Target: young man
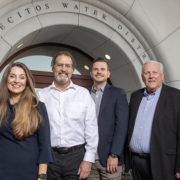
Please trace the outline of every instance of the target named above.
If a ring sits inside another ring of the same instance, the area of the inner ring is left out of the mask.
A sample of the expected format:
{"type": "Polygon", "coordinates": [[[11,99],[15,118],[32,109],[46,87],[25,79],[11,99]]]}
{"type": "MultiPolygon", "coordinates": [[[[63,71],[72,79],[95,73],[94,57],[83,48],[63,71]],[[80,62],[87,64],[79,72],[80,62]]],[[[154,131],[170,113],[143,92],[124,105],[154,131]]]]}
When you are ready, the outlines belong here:
{"type": "Polygon", "coordinates": [[[122,167],[120,166],[123,164],[124,146],[127,131],[128,121],[128,105],[125,93],[123,89],[112,86],[107,83],[108,78],[110,77],[110,73],[108,63],[102,58],[97,58],[93,63],[91,71],[91,76],[94,82],[91,92],[91,95],[95,102],[96,106],[96,111],[98,118],[99,141],[95,164],[93,164],[91,173],[88,179],[91,180],[102,180],[107,179],[120,180],[121,178],[122,167]]]}
{"type": "Polygon", "coordinates": [[[91,169],[91,165],[95,159],[95,153],[97,149],[98,139],[98,134],[97,121],[95,109],[95,105],[88,91],[84,88],[74,84],[71,79],[75,64],[73,56],[69,52],[65,51],[61,51],[55,55],[52,61],[52,68],[54,75],[54,82],[48,87],[40,90],[39,93],[40,98],[46,105],[49,117],[51,134],[51,142],[52,148],[55,154],[55,162],[49,165],[48,172],[48,180],[74,180],[87,178],[89,174],[91,169]]]}

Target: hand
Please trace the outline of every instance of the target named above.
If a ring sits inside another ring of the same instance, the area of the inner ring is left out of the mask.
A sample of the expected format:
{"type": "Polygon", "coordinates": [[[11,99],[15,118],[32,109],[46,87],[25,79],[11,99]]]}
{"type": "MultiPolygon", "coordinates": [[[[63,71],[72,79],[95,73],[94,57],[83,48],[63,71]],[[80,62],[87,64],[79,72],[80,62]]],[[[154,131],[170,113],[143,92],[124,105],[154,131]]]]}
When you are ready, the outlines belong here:
{"type": "Polygon", "coordinates": [[[107,172],[109,173],[113,173],[117,172],[118,164],[118,158],[113,157],[112,158],[110,154],[107,160],[107,172]]]}
{"type": "Polygon", "coordinates": [[[176,172],[176,178],[179,179],[180,179],[180,172],[176,172]]]}
{"type": "Polygon", "coordinates": [[[87,161],[82,161],[81,163],[78,171],[79,179],[84,179],[88,177],[90,173],[91,169],[92,163],[87,161]]]}

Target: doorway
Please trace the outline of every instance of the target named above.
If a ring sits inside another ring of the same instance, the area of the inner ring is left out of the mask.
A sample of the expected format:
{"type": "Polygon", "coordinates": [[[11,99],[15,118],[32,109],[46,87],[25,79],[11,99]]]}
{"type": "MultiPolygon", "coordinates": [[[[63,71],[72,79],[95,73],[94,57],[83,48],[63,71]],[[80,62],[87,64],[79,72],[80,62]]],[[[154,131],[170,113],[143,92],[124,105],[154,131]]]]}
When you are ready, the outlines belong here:
{"type": "MultiPolygon", "coordinates": [[[[49,86],[53,81],[53,73],[51,72],[35,71],[31,71],[35,81],[35,87],[38,88],[43,88],[49,86]]],[[[81,75],[73,74],[72,77],[72,82],[76,84],[84,87],[90,89],[92,86],[93,81],[92,80],[90,76],[88,75],[81,75]]]]}

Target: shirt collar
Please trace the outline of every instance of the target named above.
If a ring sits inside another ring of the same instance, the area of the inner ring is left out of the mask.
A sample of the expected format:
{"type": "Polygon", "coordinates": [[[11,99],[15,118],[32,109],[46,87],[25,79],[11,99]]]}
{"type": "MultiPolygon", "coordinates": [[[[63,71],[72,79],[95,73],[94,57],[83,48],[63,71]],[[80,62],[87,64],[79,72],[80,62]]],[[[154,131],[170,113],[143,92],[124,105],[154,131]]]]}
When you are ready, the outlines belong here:
{"type": "MultiPolygon", "coordinates": [[[[66,90],[71,89],[76,89],[76,86],[71,80],[70,83],[68,87],[67,86],[66,90]]],[[[54,81],[50,86],[51,89],[55,89],[58,90],[57,86],[56,88],[54,81]]]]}
{"type": "MultiPolygon", "coordinates": [[[[99,90],[99,91],[104,92],[104,91],[106,84],[105,84],[101,86],[99,90]]],[[[91,92],[94,93],[96,93],[98,91],[92,86],[91,92]]]]}
{"type": "Polygon", "coordinates": [[[152,92],[148,92],[146,88],[144,90],[144,95],[145,97],[149,96],[153,96],[157,94],[160,94],[162,87],[161,85],[156,91],[152,92]]]}

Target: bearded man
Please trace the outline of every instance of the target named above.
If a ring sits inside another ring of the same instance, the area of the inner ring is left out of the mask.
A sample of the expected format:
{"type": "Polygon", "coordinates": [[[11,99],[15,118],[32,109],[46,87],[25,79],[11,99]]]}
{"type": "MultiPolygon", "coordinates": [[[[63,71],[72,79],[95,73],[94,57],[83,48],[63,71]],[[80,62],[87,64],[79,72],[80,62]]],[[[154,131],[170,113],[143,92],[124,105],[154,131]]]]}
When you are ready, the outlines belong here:
{"type": "Polygon", "coordinates": [[[71,80],[72,74],[75,67],[75,62],[74,58],[70,52],[66,51],[62,51],[57,53],[53,59],[51,64],[54,75],[54,80],[52,84],[48,87],[39,90],[39,96],[41,100],[45,103],[48,113],[50,123],[51,139],[51,145],[54,152],[55,158],[55,162],[49,165],[47,176],[48,176],[47,180],[73,180],[84,179],[89,176],[92,164],[95,160],[95,154],[97,150],[98,140],[98,131],[96,114],[95,105],[93,100],[90,95],[88,90],[84,88],[74,84],[71,80]]]}

